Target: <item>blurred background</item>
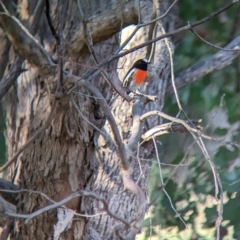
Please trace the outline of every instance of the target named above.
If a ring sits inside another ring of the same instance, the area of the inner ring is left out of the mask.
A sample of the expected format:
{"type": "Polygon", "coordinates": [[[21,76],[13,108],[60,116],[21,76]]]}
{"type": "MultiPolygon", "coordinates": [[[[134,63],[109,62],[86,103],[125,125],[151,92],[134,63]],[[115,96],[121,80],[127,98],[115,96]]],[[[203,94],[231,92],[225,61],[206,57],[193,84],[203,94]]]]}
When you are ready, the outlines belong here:
{"type": "MultiPolygon", "coordinates": [[[[145,220],[143,233],[136,239],[159,239],[184,240],[215,239],[215,226],[218,215],[217,210],[219,202],[215,198],[215,193],[213,176],[210,166],[192,137],[186,133],[182,134],[174,133],[158,138],[158,146],[161,163],[182,164],[176,170],[176,166],[161,165],[163,179],[166,184],[165,189],[171,199],[173,205],[184,221],[187,227],[186,228],[173,209],[167,196],[162,190],[159,172],[158,163],[153,163],[149,181],[149,191],[150,201],[154,201],[145,220]]],[[[240,239],[240,149],[233,143],[240,144],[240,60],[238,57],[230,66],[210,74],[190,85],[178,91],[183,108],[190,119],[202,119],[202,125],[206,134],[221,139],[222,143],[204,140],[209,154],[218,171],[222,182],[224,194],[224,206],[222,226],[220,230],[221,238],[227,240],[240,239]]],[[[239,4],[193,30],[208,41],[217,45],[223,47],[240,34],[240,8],[239,4]]],[[[198,39],[192,32],[188,31],[182,37],[175,49],[174,65],[176,73],[219,51],[198,39]]],[[[191,23],[204,17],[225,5],[227,1],[211,1],[203,0],[199,1],[187,0],[180,0],[180,17],[182,21],[182,25],[186,25],[188,21],[191,23]]],[[[178,113],[178,108],[174,95],[167,97],[163,111],[168,114],[174,116],[178,113]]]]}

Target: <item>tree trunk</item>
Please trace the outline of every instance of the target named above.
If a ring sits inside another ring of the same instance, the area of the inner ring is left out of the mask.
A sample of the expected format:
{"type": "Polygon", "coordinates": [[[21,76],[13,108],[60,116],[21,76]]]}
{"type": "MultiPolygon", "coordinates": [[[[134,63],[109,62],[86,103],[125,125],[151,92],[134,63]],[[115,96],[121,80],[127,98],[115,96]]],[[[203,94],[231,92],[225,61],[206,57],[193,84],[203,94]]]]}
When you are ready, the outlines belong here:
{"type": "MultiPolygon", "coordinates": [[[[8,177],[21,188],[46,194],[50,199],[57,202],[80,190],[84,190],[105,198],[112,212],[131,223],[139,216],[139,204],[138,199],[134,193],[124,188],[118,149],[114,143],[111,129],[99,102],[90,91],[83,87],[77,87],[69,94],[65,93],[73,86],[63,80],[65,92],[59,99],[54,94],[59,82],[59,58],[63,59],[64,70],[76,76],[81,76],[96,65],[86,43],[84,32],[84,21],[88,25],[94,47],[95,54],[101,63],[118,49],[120,36],[117,32],[126,26],[137,23],[139,18],[138,1],[114,1],[102,0],[80,1],[81,8],[84,15],[80,14],[76,1],[50,1],[50,15],[53,26],[62,42],[61,58],[58,54],[58,47],[49,26],[45,13],[46,9],[45,1],[35,1],[18,1],[19,13],[17,14],[11,1],[3,1],[11,13],[17,16],[38,42],[34,42],[26,33],[19,28],[18,24],[14,19],[4,15],[0,15],[0,23],[3,30],[0,34],[6,45],[1,64],[0,74],[2,74],[2,66],[6,66],[4,76],[8,76],[16,65],[20,65],[24,71],[19,75],[14,84],[5,95],[3,99],[3,105],[6,118],[6,130],[7,158],[9,159],[38,131],[43,128],[52,112],[51,123],[20,155],[8,170],[8,177]],[[52,65],[47,63],[47,54],[52,60],[52,65]],[[40,43],[46,51],[39,48],[40,43]]],[[[140,110],[140,114],[163,106],[166,82],[169,76],[169,56],[165,40],[156,43],[154,54],[154,67],[149,76],[149,83],[142,89],[148,94],[159,96],[157,102],[145,104],[140,100],[136,101],[133,106],[119,97],[112,108],[119,131],[123,141],[130,147],[134,129],[134,111],[140,110]]],[[[103,211],[104,207],[101,201],[85,196],[72,199],[64,205],[82,215],[76,215],[68,228],[63,231],[58,239],[117,239],[117,234],[128,235],[129,231],[125,228],[118,232],[116,229],[121,222],[103,211]]],[[[59,212],[55,209],[41,214],[25,224],[23,220],[15,220],[11,239],[52,239],[56,232],[53,227],[58,223],[59,212]]],[[[53,203],[40,194],[29,192],[19,192],[18,197],[17,214],[29,214],[53,203]]],[[[138,184],[145,194],[150,162],[141,162],[141,168],[136,157],[130,158],[132,179],[138,184]]],[[[160,6],[161,12],[156,11],[156,16],[163,14],[169,6],[168,0],[160,4],[160,0],[155,2],[155,8],[150,2],[140,1],[141,9],[141,18],[146,22],[151,21],[151,14],[160,6]]],[[[101,74],[92,77],[89,82],[96,86],[109,104],[112,99],[114,91],[101,74]]],[[[126,48],[130,48],[146,41],[151,37],[149,31],[152,25],[140,29],[126,48]]],[[[134,60],[145,57],[149,51],[147,47],[127,56],[127,62],[120,74],[121,79],[134,60]]],[[[170,29],[174,29],[174,13],[167,16],[157,29],[157,35],[163,33],[167,23],[171,21],[170,29]]],[[[139,157],[146,158],[152,157],[153,148],[151,144],[145,144],[140,147],[139,157]]],[[[109,79],[116,78],[117,59],[104,66],[108,74],[109,79]]],[[[146,130],[160,122],[159,118],[153,117],[145,123],[141,123],[138,128],[146,130]]],[[[134,142],[132,147],[135,157],[138,144],[134,142]]]]}

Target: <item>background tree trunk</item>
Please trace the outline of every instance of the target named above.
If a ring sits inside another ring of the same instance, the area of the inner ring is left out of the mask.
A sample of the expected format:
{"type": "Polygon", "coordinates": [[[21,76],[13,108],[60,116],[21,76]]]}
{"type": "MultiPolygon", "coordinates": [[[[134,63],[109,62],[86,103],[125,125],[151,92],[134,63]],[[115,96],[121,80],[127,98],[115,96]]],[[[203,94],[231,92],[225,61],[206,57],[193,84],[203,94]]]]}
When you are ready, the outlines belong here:
{"type": "MultiPolygon", "coordinates": [[[[23,41],[20,35],[14,37],[13,20],[6,16],[0,16],[0,22],[2,27],[1,36],[4,41],[4,50],[0,72],[1,76],[5,65],[5,76],[10,73],[14,66],[19,65],[27,71],[20,74],[15,83],[4,97],[3,102],[4,112],[6,116],[6,139],[8,160],[37,131],[45,124],[49,115],[54,110],[54,102],[57,101],[56,111],[50,125],[18,158],[8,171],[9,179],[14,181],[20,188],[42,192],[55,201],[60,201],[72,193],[81,190],[91,191],[107,199],[109,206],[113,212],[130,222],[137,217],[139,205],[135,196],[131,191],[124,191],[121,175],[118,153],[112,139],[112,134],[103,112],[98,102],[89,91],[83,88],[75,88],[73,92],[56,101],[52,93],[58,81],[58,71],[48,71],[48,66],[40,65],[41,58],[36,56],[34,46],[29,43],[30,51],[22,48],[23,41]],[[97,128],[101,129],[106,135],[101,135],[97,128]]],[[[160,12],[156,10],[157,17],[165,12],[169,5],[169,1],[155,1],[155,6],[145,1],[140,1],[141,11],[141,17],[138,11],[138,1],[104,1],[92,0],[90,1],[81,1],[81,7],[86,21],[90,28],[95,53],[100,63],[113,53],[119,46],[121,38],[117,32],[126,26],[137,23],[139,16],[145,22],[150,21],[154,9],[160,8],[160,12]]],[[[86,44],[83,27],[76,1],[50,1],[50,9],[53,26],[58,34],[63,37],[63,48],[62,57],[65,69],[78,76],[82,76],[86,71],[92,68],[95,64],[86,44]]],[[[83,217],[77,216],[68,229],[64,231],[59,239],[117,239],[113,227],[120,223],[107,214],[97,215],[103,207],[99,201],[86,197],[78,197],[64,205],[75,212],[96,217],[83,217]]],[[[17,16],[44,48],[52,59],[58,59],[56,42],[46,19],[44,1],[34,1],[18,1],[19,12],[17,13],[12,1],[3,1],[9,11],[17,16]]],[[[144,88],[145,92],[159,97],[157,102],[145,105],[139,99],[133,106],[133,112],[141,109],[141,114],[152,109],[160,110],[163,105],[166,83],[169,76],[169,55],[165,43],[165,39],[156,44],[154,59],[154,69],[149,77],[150,81],[144,88]]],[[[24,224],[22,220],[15,221],[12,239],[52,239],[54,232],[54,226],[57,222],[57,211],[53,210],[44,213],[24,224]]],[[[120,98],[115,103],[112,109],[122,137],[126,144],[131,137],[132,121],[132,106],[120,98]]],[[[25,214],[31,213],[52,203],[41,195],[24,192],[18,195],[18,201],[17,212],[25,214]]],[[[140,170],[137,158],[131,158],[132,177],[135,182],[140,179],[138,183],[145,193],[150,164],[144,162],[140,170]]],[[[100,90],[108,103],[112,100],[114,91],[99,73],[89,81],[100,90]]],[[[150,26],[139,29],[127,48],[135,46],[148,40],[150,26]]],[[[145,57],[148,52],[147,48],[133,53],[127,57],[127,62],[120,74],[121,79],[134,60],[145,57]]],[[[164,20],[157,30],[158,35],[164,32],[167,24],[169,30],[174,30],[176,12],[172,12],[164,20]]],[[[115,77],[118,59],[105,66],[110,79],[115,77]]],[[[152,157],[152,145],[146,144],[140,148],[140,157],[152,157]]],[[[146,125],[141,125],[145,130],[160,122],[159,118],[154,117],[149,119],[146,125]]],[[[126,230],[121,234],[128,234],[126,230]]]]}

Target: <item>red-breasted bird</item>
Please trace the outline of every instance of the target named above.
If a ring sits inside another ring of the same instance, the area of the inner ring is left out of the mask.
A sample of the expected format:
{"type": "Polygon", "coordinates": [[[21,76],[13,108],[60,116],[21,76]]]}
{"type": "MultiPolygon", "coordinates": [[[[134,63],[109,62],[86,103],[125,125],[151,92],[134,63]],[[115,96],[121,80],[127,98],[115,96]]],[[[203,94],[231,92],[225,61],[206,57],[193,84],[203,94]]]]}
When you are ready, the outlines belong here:
{"type": "Polygon", "coordinates": [[[147,70],[149,62],[148,59],[139,59],[134,63],[125,76],[123,80],[123,87],[129,88],[127,89],[131,91],[136,91],[144,82],[147,76],[147,70]]]}

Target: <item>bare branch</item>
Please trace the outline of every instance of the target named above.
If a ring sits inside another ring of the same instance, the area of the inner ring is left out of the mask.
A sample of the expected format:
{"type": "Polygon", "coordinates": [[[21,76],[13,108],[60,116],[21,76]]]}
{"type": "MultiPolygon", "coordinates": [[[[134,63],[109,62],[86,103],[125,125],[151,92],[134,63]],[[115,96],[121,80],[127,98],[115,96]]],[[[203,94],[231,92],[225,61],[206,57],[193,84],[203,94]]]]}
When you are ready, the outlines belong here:
{"type": "Polygon", "coordinates": [[[183,120],[170,116],[162,112],[156,111],[151,111],[149,112],[148,112],[141,116],[140,119],[141,121],[148,117],[152,115],[159,115],[159,116],[171,121],[174,122],[181,124],[189,131],[191,131],[196,133],[200,132],[197,129],[193,128],[189,125],[188,124],[188,123],[183,120]]]}
{"type": "MultiPolygon", "coordinates": [[[[231,64],[233,60],[239,56],[240,55],[240,51],[225,51],[221,50],[215,54],[205,59],[200,61],[188,68],[177,74],[175,81],[176,81],[176,88],[181,88],[194,82],[204,76],[216,70],[219,70],[231,64]]],[[[226,49],[240,49],[240,36],[239,36],[226,46],[226,49]]],[[[168,94],[172,93],[172,86],[168,83],[167,92],[168,94]]]]}
{"type": "MultiPolygon", "coordinates": [[[[31,34],[25,26],[14,16],[12,16],[9,12],[0,13],[0,22],[4,29],[10,41],[14,48],[22,57],[26,59],[34,66],[38,69],[40,73],[49,75],[54,69],[51,67],[54,66],[51,59],[46,51],[40,44],[31,34]]],[[[4,6],[3,4],[2,2],[2,6],[4,6]]]]}
{"type": "MultiPolygon", "coordinates": [[[[234,1],[228,5],[215,12],[204,18],[190,25],[189,24],[183,27],[168,33],[162,35],[158,37],[148,41],[135,47],[131,49],[118,54],[115,54],[110,57],[97,66],[100,69],[110,62],[120,58],[135,51],[155,42],[182,32],[189,30],[189,29],[197,26],[206,22],[212,18],[218,15],[234,5],[239,2],[239,0],[235,0],[237,1],[234,1]]],[[[96,69],[90,69],[84,76],[84,77],[86,80],[95,76],[99,73],[100,70],[96,69]]],[[[134,32],[138,30],[136,28],[136,30],[134,32]]],[[[133,33],[131,36],[134,35],[133,33]]]]}
{"type": "Polygon", "coordinates": [[[129,162],[128,162],[125,150],[125,148],[123,143],[119,132],[118,127],[112,114],[110,109],[107,104],[106,101],[99,90],[92,84],[89,82],[87,82],[82,80],[78,81],[77,79],[77,83],[73,80],[73,76],[72,75],[72,79],[69,79],[70,81],[76,84],[80,87],[84,87],[86,88],[96,96],[101,107],[104,112],[107,119],[111,127],[111,129],[113,133],[114,139],[116,143],[119,155],[121,162],[122,168],[127,171],[129,168],[129,162]]]}
{"type": "Polygon", "coordinates": [[[109,208],[108,201],[107,203],[106,199],[94,193],[85,191],[80,191],[72,194],[60,201],[52,204],[34,212],[30,214],[18,214],[11,211],[7,211],[5,214],[8,216],[21,219],[26,219],[25,222],[26,224],[32,219],[43,213],[57,208],[62,206],[73,199],[76,198],[81,197],[79,196],[89,197],[93,198],[102,202],[105,210],[107,211],[110,216],[119,221],[123,223],[128,227],[130,226],[130,222],[129,224],[126,220],[119,216],[113,213],[109,208]]]}
{"type": "MultiPolygon", "coordinates": [[[[154,137],[155,137],[170,133],[175,132],[184,132],[188,131],[183,125],[178,123],[172,122],[168,123],[167,123],[156,126],[149,130],[147,132],[142,135],[142,139],[145,141],[151,140],[153,136],[154,137]]],[[[199,130],[202,130],[202,127],[198,124],[201,122],[201,118],[200,120],[196,120],[186,121],[186,123],[194,127],[199,130]]]]}
{"type": "MultiPolygon", "coordinates": [[[[154,137],[152,137],[152,138],[154,145],[157,158],[158,162],[159,171],[160,179],[162,186],[164,186],[164,183],[162,175],[161,164],[159,156],[156,142],[154,137]]],[[[180,214],[177,211],[173,205],[172,201],[169,195],[165,189],[165,187],[162,187],[163,192],[165,193],[173,210],[179,218],[186,228],[187,228],[187,226],[185,222],[182,218],[180,214]]]]}
{"type": "MultiPolygon", "coordinates": [[[[120,4],[115,8],[110,11],[106,14],[102,14],[95,16],[92,20],[88,20],[88,26],[91,33],[91,38],[94,45],[99,42],[107,39],[112,36],[119,31],[121,27],[123,28],[129,25],[138,23],[138,8],[135,3],[135,1],[120,1],[120,4]]],[[[78,28],[74,30],[74,34],[69,41],[71,46],[71,54],[78,54],[86,45],[85,37],[84,34],[84,30],[81,23],[78,28]]]]}
{"type": "Polygon", "coordinates": [[[110,126],[113,133],[114,139],[116,143],[119,156],[121,163],[121,171],[124,187],[124,188],[129,190],[135,194],[139,202],[139,209],[140,211],[138,219],[135,222],[135,227],[140,228],[143,219],[145,214],[145,207],[146,203],[145,196],[142,190],[132,179],[129,172],[129,168],[130,164],[128,160],[124,144],[122,140],[116,123],[111,111],[101,93],[96,87],[89,82],[87,82],[76,77],[72,75],[67,79],[71,82],[75,84],[79,87],[84,87],[86,88],[96,96],[101,107],[105,114],[110,126]]]}
{"type": "Polygon", "coordinates": [[[46,7],[46,16],[48,24],[52,34],[56,41],[57,45],[60,45],[60,40],[59,36],[56,31],[54,27],[51,19],[50,6],[49,0],[47,0],[45,1],[46,5],[45,3],[46,7]]]}
{"type": "Polygon", "coordinates": [[[169,7],[166,12],[162,15],[150,21],[150,22],[139,25],[139,27],[143,27],[151,24],[156,22],[157,21],[158,21],[163,18],[167,16],[170,11],[177,2],[178,1],[180,0],[175,0],[169,7]]]}
{"type": "Polygon", "coordinates": [[[165,38],[165,43],[167,47],[169,54],[170,63],[171,75],[171,81],[174,92],[175,97],[178,105],[179,110],[183,110],[177,91],[175,84],[174,68],[173,57],[173,52],[170,46],[170,42],[169,42],[168,38],[165,38]]]}
{"type": "Polygon", "coordinates": [[[116,55],[109,61],[109,59],[107,63],[114,60],[124,56],[128,54],[144,47],[155,42],[174,35],[184,31],[188,30],[204,23],[208,21],[212,18],[227,10],[228,9],[239,2],[239,0],[236,0],[224,7],[206,17],[196,22],[192,23],[173,31],[162,35],[154,39],[148,41],[133,48],[116,55]]]}
{"type": "Polygon", "coordinates": [[[45,1],[43,0],[39,0],[37,3],[36,7],[35,7],[33,15],[30,18],[30,22],[29,20],[30,26],[30,31],[33,35],[35,34],[37,30],[39,25],[38,23],[40,22],[39,19],[40,19],[43,12],[44,7],[45,5],[45,1]]]}
{"type": "Polygon", "coordinates": [[[220,50],[227,51],[240,51],[240,49],[231,49],[220,47],[216,45],[209,42],[203,38],[195,31],[191,28],[190,31],[202,41],[208,45],[220,50]]]}

